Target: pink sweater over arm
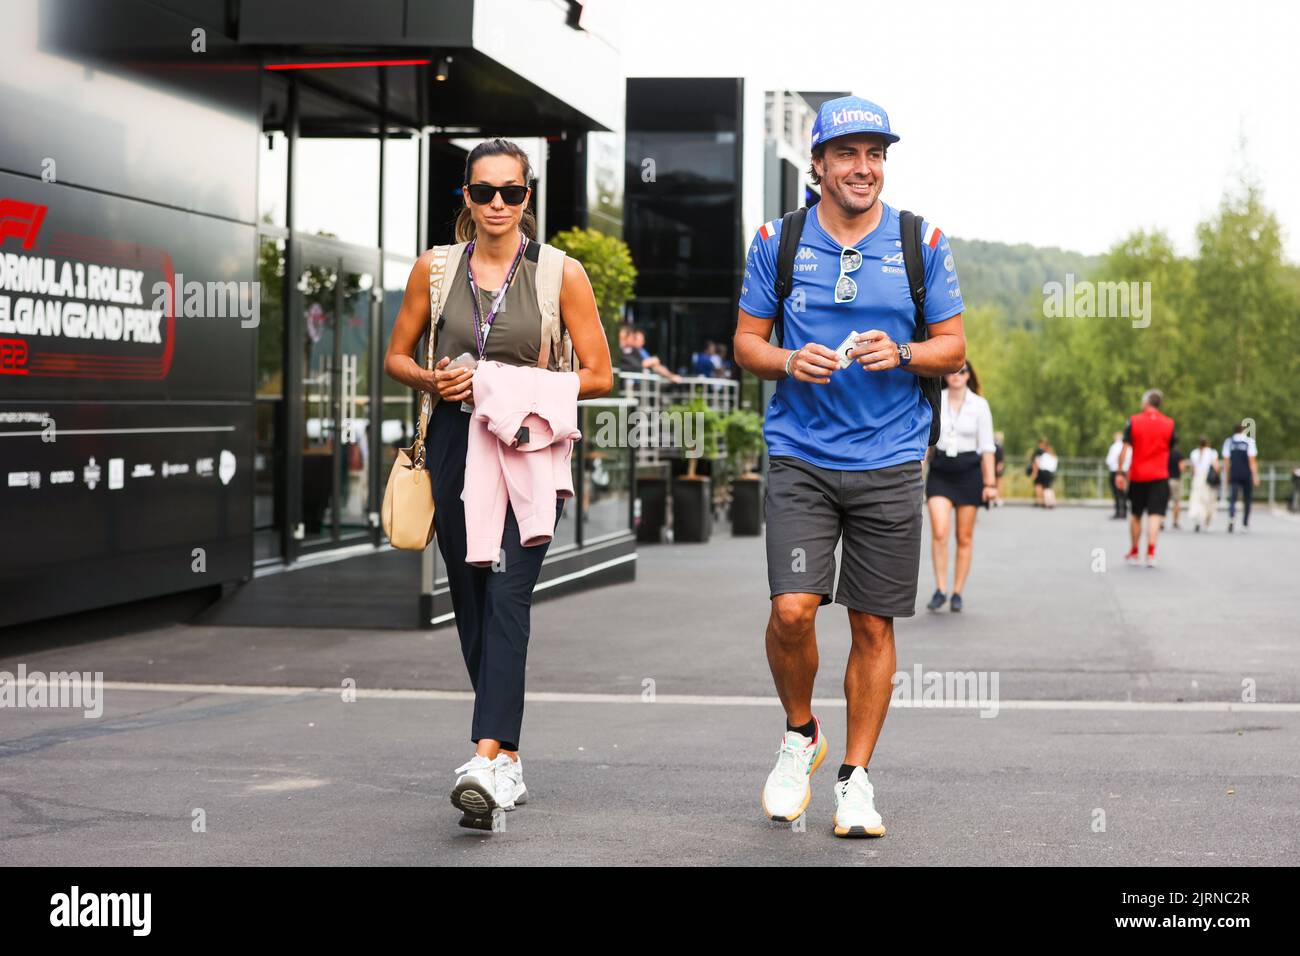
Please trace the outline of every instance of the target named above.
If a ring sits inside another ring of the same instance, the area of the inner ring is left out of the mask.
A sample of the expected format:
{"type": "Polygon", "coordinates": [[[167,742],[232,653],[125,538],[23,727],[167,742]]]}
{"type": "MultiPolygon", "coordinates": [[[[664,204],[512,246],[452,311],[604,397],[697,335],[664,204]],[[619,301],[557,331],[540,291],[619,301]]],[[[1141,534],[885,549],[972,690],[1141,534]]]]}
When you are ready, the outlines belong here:
{"type": "Polygon", "coordinates": [[[514,366],[488,361],[479,363],[473,377],[474,410],[468,440],[463,499],[467,526],[467,563],[483,566],[497,561],[500,552],[507,502],[512,508],[519,525],[522,546],[532,546],[549,541],[554,536],[556,499],[574,496],[570,463],[573,444],[582,436],[577,427],[577,397],[580,382],[576,373],[559,373],[528,366],[514,366]],[[526,429],[526,441],[521,441],[521,429],[526,429]]]}

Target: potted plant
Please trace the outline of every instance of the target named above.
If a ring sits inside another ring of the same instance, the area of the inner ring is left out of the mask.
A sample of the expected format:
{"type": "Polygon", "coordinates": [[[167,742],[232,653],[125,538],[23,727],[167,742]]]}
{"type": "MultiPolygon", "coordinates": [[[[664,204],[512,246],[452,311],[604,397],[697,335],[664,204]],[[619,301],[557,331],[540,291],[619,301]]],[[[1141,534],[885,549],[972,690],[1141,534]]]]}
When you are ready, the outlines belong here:
{"type": "Polygon", "coordinates": [[[664,415],[681,441],[682,455],[686,462],[686,473],[675,477],[672,484],[673,538],[675,542],[708,542],[712,529],[712,484],[710,478],[697,473],[699,460],[717,458],[723,431],[722,416],[716,411],[709,408],[703,399],[698,398],[668,407],[664,415]]]}
{"type": "Polygon", "coordinates": [[[749,409],[736,409],[724,419],[726,450],[732,478],[730,486],[731,494],[730,512],[733,536],[753,536],[761,533],[763,488],[761,477],[756,470],[759,455],[764,446],[761,416],[749,409]]]}
{"type": "Polygon", "coordinates": [[[661,465],[638,470],[636,480],[637,515],[636,530],[637,541],[644,543],[659,543],[667,520],[667,492],[669,485],[667,465],[661,465]]]}

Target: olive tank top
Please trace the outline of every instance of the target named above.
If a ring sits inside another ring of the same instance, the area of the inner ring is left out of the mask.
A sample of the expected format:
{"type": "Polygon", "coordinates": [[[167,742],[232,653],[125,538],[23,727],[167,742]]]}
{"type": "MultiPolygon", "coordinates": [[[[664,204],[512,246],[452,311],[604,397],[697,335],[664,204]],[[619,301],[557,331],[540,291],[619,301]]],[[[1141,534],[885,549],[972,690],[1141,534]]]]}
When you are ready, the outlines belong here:
{"type": "MultiPolygon", "coordinates": [[[[537,300],[538,243],[530,239],[525,249],[525,254],[487,335],[485,359],[512,365],[535,366],[539,357],[542,319],[537,300]]],[[[467,270],[468,258],[462,256],[445,296],[443,315],[446,321],[438,335],[436,360],[444,356],[454,359],[466,351],[477,358],[477,346],[473,328],[474,316],[467,270]]],[[[486,318],[497,290],[487,290],[479,286],[479,313],[486,318]]],[[[549,359],[549,368],[558,370],[557,357],[553,352],[549,359]]]]}

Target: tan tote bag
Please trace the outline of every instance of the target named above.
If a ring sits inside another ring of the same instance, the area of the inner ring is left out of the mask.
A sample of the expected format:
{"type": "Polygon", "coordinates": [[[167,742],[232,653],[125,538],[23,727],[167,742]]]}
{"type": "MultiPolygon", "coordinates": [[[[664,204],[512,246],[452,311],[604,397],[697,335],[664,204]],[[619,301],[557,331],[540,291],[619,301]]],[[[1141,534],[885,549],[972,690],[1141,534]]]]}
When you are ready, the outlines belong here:
{"type": "MultiPolygon", "coordinates": [[[[393,547],[406,550],[423,551],[433,539],[435,506],[429,473],[426,466],[426,440],[428,424],[432,409],[432,395],[424,391],[421,401],[421,412],[413,444],[398,451],[386,488],[381,511],[382,526],[393,547]]],[[[445,299],[444,280],[452,253],[457,263],[463,246],[438,246],[433,249],[430,265],[430,297],[431,317],[426,354],[426,368],[433,370],[437,328],[445,299]]]]}

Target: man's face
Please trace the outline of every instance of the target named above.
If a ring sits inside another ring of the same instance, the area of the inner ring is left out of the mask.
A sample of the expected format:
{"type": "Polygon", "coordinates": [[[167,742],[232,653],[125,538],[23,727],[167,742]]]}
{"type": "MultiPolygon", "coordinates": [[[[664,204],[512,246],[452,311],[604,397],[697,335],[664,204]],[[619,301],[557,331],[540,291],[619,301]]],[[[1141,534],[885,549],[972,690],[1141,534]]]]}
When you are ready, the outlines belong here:
{"type": "Polygon", "coordinates": [[[831,198],[846,214],[856,215],[868,212],[879,198],[884,183],[885,139],[871,134],[851,134],[830,140],[826,145],[820,162],[814,158],[813,163],[821,179],[823,198],[831,198]]]}

